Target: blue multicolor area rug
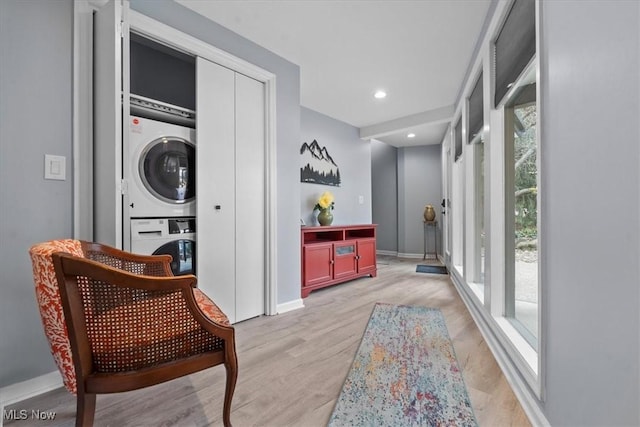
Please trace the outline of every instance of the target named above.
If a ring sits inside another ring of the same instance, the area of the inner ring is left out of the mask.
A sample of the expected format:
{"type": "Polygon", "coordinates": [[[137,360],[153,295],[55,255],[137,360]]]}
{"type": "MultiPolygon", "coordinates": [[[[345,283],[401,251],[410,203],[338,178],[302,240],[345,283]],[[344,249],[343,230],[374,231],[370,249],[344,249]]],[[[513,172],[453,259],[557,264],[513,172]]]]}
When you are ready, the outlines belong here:
{"type": "Polygon", "coordinates": [[[329,422],[329,426],[478,426],[442,314],[439,309],[414,306],[401,306],[377,303],[374,308],[360,345],[329,422]]]}

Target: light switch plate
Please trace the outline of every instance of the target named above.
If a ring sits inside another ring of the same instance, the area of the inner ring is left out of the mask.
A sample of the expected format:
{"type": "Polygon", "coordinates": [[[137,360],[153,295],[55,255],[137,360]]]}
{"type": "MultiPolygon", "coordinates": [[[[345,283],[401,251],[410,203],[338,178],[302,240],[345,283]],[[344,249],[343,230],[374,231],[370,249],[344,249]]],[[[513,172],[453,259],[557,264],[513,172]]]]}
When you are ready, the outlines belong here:
{"type": "Polygon", "coordinates": [[[45,154],[45,163],[44,178],[51,180],[66,180],[66,159],[64,156],[60,156],[45,154]]]}

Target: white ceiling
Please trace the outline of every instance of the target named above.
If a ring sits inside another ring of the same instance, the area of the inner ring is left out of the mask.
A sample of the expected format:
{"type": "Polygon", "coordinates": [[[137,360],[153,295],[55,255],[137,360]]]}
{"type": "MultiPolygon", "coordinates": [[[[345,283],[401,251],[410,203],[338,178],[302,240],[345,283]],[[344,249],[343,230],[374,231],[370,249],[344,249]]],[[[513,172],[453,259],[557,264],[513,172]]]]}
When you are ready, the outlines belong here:
{"type": "Polygon", "coordinates": [[[450,0],[340,1],[309,0],[269,1],[175,0],[183,5],[300,66],[301,74],[301,105],[313,110],[360,128],[363,135],[397,146],[436,144],[441,142],[455,102],[490,5],[491,0],[450,0]],[[383,100],[374,99],[373,92],[383,88],[389,95],[383,100]],[[405,136],[411,131],[417,135],[412,140],[405,136]]]}

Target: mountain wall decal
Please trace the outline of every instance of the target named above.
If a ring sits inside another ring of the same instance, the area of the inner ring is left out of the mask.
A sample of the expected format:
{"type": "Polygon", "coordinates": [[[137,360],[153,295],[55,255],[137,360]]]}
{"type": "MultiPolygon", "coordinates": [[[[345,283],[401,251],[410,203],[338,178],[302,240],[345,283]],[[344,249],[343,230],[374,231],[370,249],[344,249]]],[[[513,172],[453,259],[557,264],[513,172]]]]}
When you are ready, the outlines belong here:
{"type": "Polygon", "coordinates": [[[326,147],[321,147],[315,138],[310,145],[305,141],[300,148],[301,160],[301,182],[312,183],[335,186],[340,186],[341,181],[339,169],[326,147]]]}

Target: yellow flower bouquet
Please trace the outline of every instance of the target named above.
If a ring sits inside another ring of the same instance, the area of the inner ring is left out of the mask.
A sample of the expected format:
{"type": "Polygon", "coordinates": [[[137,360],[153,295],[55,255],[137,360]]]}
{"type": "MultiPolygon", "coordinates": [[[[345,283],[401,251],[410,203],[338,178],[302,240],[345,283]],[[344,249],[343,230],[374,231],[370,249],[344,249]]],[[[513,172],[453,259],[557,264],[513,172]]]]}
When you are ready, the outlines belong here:
{"type": "Polygon", "coordinates": [[[329,209],[333,210],[334,208],[334,197],[331,192],[327,191],[326,190],[319,198],[314,208],[314,210],[322,210],[329,209]]]}
{"type": "Polygon", "coordinates": [[[333,216],[331,212],[334,207],[334,198],[331,192],[327,191],[320,196],[313,210],[321,210],[317,217],[318,223],[322,226],[327,226],[332,224],[333,220],[333,216]]]}

